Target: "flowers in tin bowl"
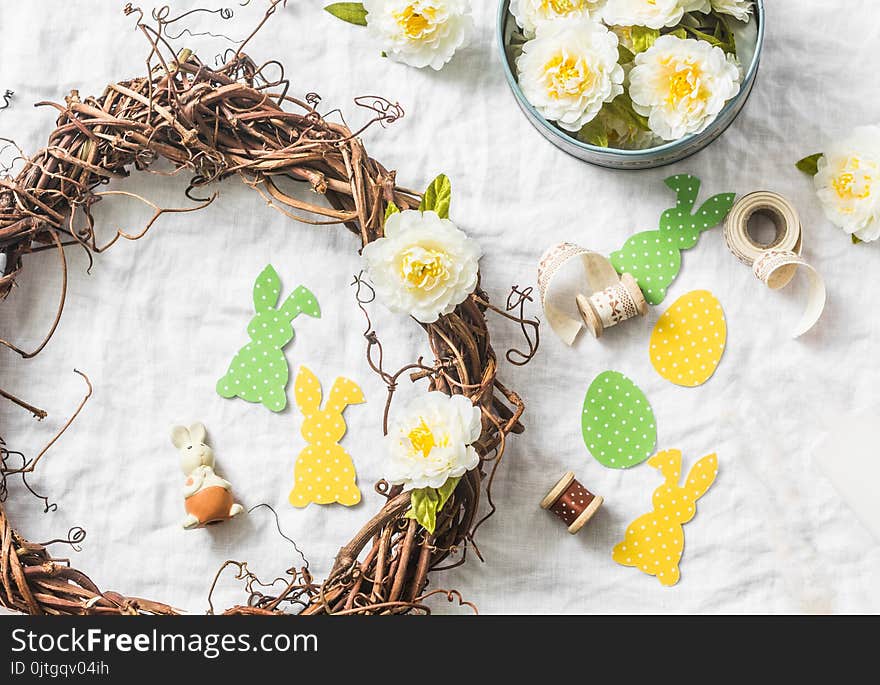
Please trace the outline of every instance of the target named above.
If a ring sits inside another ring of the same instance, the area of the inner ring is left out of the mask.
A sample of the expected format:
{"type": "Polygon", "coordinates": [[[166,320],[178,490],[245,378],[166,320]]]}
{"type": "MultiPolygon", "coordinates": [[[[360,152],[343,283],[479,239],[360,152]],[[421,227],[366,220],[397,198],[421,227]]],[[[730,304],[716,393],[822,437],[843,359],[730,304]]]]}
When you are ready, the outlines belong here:
{"type": "Polygon", "coordinates": [[[854,243],[876,241],[880,235],[880,125],[857,127],[847,136],[828,145],[824,153],[815,154],[798,161],[797,168],[813,176],[814,185],[825,215],[830,221],[850,235],[854,243]]]}
{"type": "Polygon", "coordinates": [[[737,34],[752,21],[753,0],[606,0],[600,3],[583,0],[511,0],[510,10],[518,26],[510,34],[507,50],[523,95],[543,117],[577,139],[597,146],[624,149],[648,148],[706,130],[742,88],[742,70],[737,55],[737,34]]]}
{"type": "Polygon", "coordinates": [[[473,292],[478,280],[478,261],[481,256],[481,247],[448,219],[451,189],[448,178],[441,174],[428,188],[419,209],[399,211],[392,203],[386,216],[383,237],[367,244],[361,252],[365,268],[379,298],[391,311],[408,314],[423,323],[433,323],[441,316],[449,314],[473,292]]]}
{"type": "Polygon", "coordinates": [[[430,66],[433,70],[439,70],[450,61],[457,50],[467,44],[473,32],[473,20],[471,13],[470,0],[363,0],[363,2],[338,2],[326,6],[325,10],[343,21],[366,27],[371,35],[381,47],[383,56],[418,68],[430,66]]]}

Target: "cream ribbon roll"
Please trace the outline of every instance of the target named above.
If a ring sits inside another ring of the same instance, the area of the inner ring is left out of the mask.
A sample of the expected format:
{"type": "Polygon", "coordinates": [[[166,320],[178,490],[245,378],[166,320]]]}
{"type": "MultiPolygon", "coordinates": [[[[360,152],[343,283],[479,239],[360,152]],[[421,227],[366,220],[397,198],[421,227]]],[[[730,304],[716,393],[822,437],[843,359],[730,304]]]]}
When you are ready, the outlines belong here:
{"type": "Polygon", "coordinates": [[[571,243],[560,243],[548,249],[541,258],[538,267],[538,283],[545,315],[553,331],[568,345],[572,345],[581,329],[585,326],[598,338],[605,329],[628,319],[647,313],[647,303],[634,278],[628,274],[619,275],[606,257],[571,243]],[[578,274],[571,273],[571,265],[578,268],[578,274]],[[573,282],[571,276],[577,276],[573,282]]]}
{"type": "Polygon", "coordinates": [[[789,201],[779,194],[767,191],[758,191],[742,197],[729,212],[724,227],[724,236],[728,247],[737,259],[751,268],[758,279],[773,290],[781,289],[790,282],[800,266],[804,269],[809,285],[809,292],[807,304],[793,334],[795,338],[810,330],[822,315],[826,299],[826,289],[821,275],[801,257],[803,238],[802,228],[797,211],[789,201]],[[772,221],[776,229],[775,238],[768,244],[757,243],[749,233],[748,223],[755,214],[762,214],[772,221]]]}

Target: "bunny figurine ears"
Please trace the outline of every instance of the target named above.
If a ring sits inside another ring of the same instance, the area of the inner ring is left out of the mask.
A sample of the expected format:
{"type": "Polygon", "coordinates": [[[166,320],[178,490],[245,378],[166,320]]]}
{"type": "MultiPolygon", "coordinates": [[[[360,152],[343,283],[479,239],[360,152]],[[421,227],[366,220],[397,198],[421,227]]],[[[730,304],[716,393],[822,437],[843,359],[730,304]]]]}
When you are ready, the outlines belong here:
{"type": "Polygon", "coordinates": [[[226,398],[239,397],[249,402],[260,403],[273,412],[280,412],[287,405],[286,388],[289,377],[289,369],[282,348],[296,336],[291,322],[302,313],[320,319],[320,307],[313,293],[303,286],[298,286],[278,308],[281,285],[280,279],[273,266],[268,264],[256,279],[253,294],[255,313],[247,329],[250,340],[234,357],[226,374],[217,383],[216,389],[219,395],[226,398]]]}

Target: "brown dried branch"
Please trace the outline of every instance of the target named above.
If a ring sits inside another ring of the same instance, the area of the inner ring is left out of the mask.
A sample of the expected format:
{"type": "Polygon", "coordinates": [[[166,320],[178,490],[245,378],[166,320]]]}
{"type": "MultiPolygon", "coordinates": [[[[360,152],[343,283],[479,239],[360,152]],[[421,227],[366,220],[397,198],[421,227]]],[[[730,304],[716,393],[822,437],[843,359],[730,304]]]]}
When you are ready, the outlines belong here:
{"type": "Polygon", "coordinates": [[[7,392],[0,388],[0,396],[10,401],[33,414],[31,415],[39,421],[47,417],[47,412],[7,392]]]}
{"type": "Polygon", "coordinates": [[[75,410],[63,425],[43,448],[35,458],[26,462],[22,467],[15,469],[9,469],[4,466],[0,471],[4,477],[11,475],[18,474],[32,473],[37,465],[43,457],[49,450],[66,431],[76,419],[91,396],[93,391],[93,387],[87,375],[79,370],[74,369],[75,373],[81,376],[87,385],[87,389],[86,393],[75,410]]]}

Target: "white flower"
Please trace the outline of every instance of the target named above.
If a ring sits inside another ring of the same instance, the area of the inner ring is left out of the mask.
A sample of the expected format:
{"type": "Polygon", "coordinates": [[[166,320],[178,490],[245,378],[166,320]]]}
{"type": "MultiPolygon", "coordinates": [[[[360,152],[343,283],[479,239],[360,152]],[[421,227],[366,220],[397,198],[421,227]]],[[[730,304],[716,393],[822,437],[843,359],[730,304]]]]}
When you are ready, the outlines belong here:
{"type": "Polygon", "coordinates": [[[406,210],[392,215],[386,221],[384,231],[385,237],[369,243],[363,250],[362,255],[378,296],[392,311],[407,313],[423,323],[435,322],[441,315],[450,314],[476,287],[481,250],[477,242],[469,238],[448,219],[442,219],[433,211],[406,210]]]}
{"type": "Polygon", "coordinates": [[[367,12],[367,23],[369,31],[378,39],[388,57],[418,68],[429,66],[436,70],[441,69],[452,57],[456,50],[468,41],[473,30],[473,22],[469,0],[364,0],[363,4],[367,12]]]}
{"type": "Polygon", "coordinates": [[[835,225],[867,242],[876,240],[880,235],[880,126],[857,127],[846,139],[830,145],[818,163],[818,172],[814,178],[814,183],[825,214],[835,225]]]}
{"type": "Polygon", "coordinates": [[[538,26],[536,37],[523,45],[523,51],[516,61],[519,85],[525,96],[541,115],[569,131],[577,131],[596,116],[604,104],[623,92],[624,70],[618,63],[618,37],[601,24],[588,18],[576,17],[546,22],[538,26]]]}
{"type": "Polygon", "coordinates": [[[717,47],[712,46],[707,42],[666,35],[660,37],[652,47],[636,56],[635,65],[630,72],[630,93],[635,111],[648,118],[650,129],[665,140],[676,140],[686,135],[701,132],[712,122],[727,102],[739,93],[741,74],[736,60],[717,47]]]}
{"type": "MultiPolygon", "coordinates": [[[[674,26],[680,22],[685,11],[682,0],[608,0],[603,11],[603,19],[608,25],[625,26],[644,26],[655,29],[674,26]]],[[[698,0],[701,5],[703,0],[698,0]]],[[[692,0],[688,4],[693,4],[692,0]]]]}
{"type": "MultiPolygon", "coordinates": [[[[696,12],[709,13],[712,9],[710,0],[680,0],[680,3],[684,12],[696,12]]],[[[732,2],[736,2],[739,0],[728,0],[732,2]]]]}
{"type": "Polygon", "coordinates": [[[510,11],[513,15],[526,36],[530,37],[534,36],[537,26],[543,22],[559,18],[575,16],[587,16],[601,4],[602,0],[511,0],[510,11]]]}
{"type": "Polygon", "coordinates": [[[461,476],[478,465],[479,457],[472,444],[481,436],[481,412],[469,399],[461,395],[448,396],[441,392],[435,391],[424,394],[408,406],[403,414],[392,417],[388,433],[385,439],[390,455],[385,477],[390,483],[402,485],[407,490],[429,487],[439,489],[449,478],[461,476]]]}
{"type": "Polygon", "coordinates": [[[753,6],[753,0],[711,0],[711,7],[717,12],[730,15],[740,21],[748,22],[753,6]]]}

